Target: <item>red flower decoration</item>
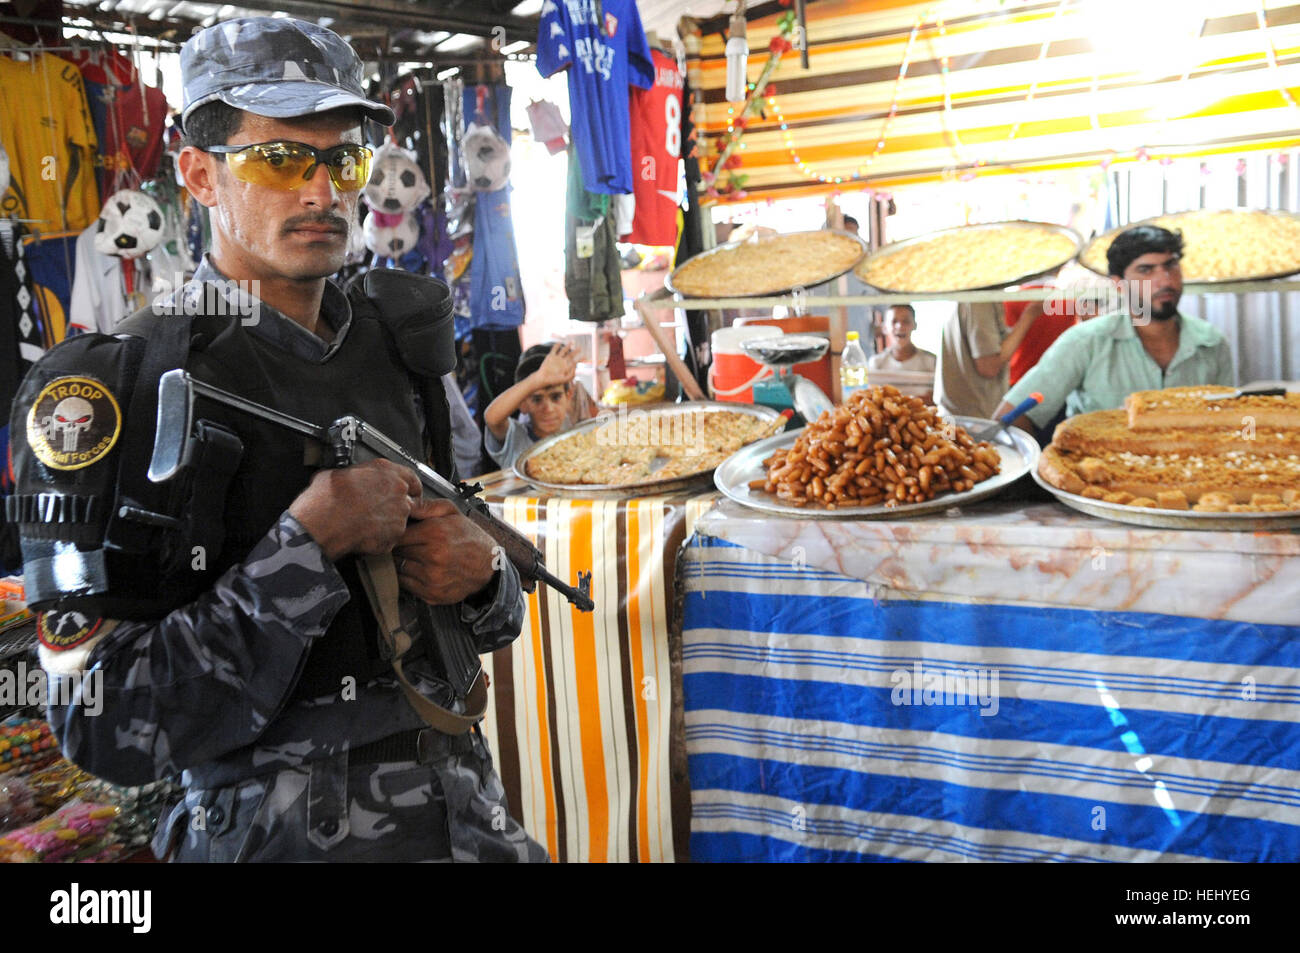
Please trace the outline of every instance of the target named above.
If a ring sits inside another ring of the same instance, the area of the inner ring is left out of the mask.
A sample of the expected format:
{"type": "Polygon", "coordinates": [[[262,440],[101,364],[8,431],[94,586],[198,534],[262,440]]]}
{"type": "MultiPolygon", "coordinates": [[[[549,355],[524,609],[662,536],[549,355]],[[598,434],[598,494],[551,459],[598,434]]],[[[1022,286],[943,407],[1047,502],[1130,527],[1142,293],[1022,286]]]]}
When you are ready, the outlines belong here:
{"type": "Polygon", "coordinates": [[[748,127],[749,121],[746,117],[742,116],[734,120],[733,125],[735,129],[742,130],[748,127]]]}
{"type": "Polygon", "coordinates": [[[780,6],[785,7],[790,7],[792,3],[792,0],[778,0],[780,6]]]}
{"type": "Polygon", "coordinates": [[[776,89],[775,85],[769,83],[766,87],[764,91],[764,96],[768,97],[772,97],[776,95],[776,89]]]}
{"type": "Polygon", "coordinates": [[[741,167],[743,163],[741,156],[733,154],[727,158],[724,164],[724,168],[729,169],[735,169],[741,167]]]}
{"type": "Polygon", "coordinates": [[[779,35],[773,37],[769,44],[769,50],[775,55],[779,56],[788,51],[792,48],[791,43],[783,37],[779,35]]]}

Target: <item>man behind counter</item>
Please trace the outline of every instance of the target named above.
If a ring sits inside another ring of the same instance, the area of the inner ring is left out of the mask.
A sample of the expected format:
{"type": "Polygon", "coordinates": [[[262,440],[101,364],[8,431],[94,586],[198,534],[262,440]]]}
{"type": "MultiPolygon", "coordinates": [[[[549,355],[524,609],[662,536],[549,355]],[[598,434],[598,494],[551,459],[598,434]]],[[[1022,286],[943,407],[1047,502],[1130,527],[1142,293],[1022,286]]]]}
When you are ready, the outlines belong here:
{"type": "Polygon", "coordinates": [[[1121,309],[1069,329],[1055,341],[1035,367],[1007,392],[994,416],[1002,416],[1035,391],[1042,393],[1045,399],[1015,423],[1027,431],[1046,427],[1064,406],[1067,416],[1121,407],[1130,393],[1176,386],[1231,385],[1235,379],[1231,351],[1223,335],[1204,320],[1177,312],[1183,286],[1180,262],[1184,244],[1180,234],[1144,224],[1117,235],[1107,251],[1108,269],[1124,305],[1121,309]]]}

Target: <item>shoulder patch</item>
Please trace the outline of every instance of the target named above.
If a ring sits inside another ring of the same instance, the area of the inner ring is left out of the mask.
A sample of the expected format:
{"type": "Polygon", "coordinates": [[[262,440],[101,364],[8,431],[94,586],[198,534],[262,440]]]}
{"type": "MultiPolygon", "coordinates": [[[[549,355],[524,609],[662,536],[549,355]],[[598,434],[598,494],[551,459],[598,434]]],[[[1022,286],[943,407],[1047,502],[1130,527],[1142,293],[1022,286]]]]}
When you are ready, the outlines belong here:
{"type": "Polygon", "coordinates": [[[37,625],[37,634],[39,642],[44,646],[54,651],[65,651],[75,648],[94,636],[104,622],[102,618],[91,619],[78,612],[42,612],[38,614],[37,625]]]}
{"type": "Polygon", "coordinates": [[[66,376],[53,379],[43,388],[32,405],[27,418],[27,441],[35,455],[44,465],[57,470],[76,470],[92,465],[107,455],[115,445],[121,432],[121,413],[117,400],[107,387],[93,378],[81,376],[66,376]]]}
{"type": "Polygon", "coordinates": [[[117,620],[88,617],[76,611],[38,613],[37,632],[39,643],[37,647],[41,665],[49,674],[61,676],[75,675],[84,671],[90,656],[97,644],[117,627],[117,620]]]}

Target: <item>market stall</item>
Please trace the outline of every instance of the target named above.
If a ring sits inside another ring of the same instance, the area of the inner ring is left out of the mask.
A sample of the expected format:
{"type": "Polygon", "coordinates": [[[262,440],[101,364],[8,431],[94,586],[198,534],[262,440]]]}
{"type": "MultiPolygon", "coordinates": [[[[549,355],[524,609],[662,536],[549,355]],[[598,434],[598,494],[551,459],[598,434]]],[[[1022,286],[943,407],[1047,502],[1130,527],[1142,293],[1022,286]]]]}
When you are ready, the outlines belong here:
{"type": "Polygon", "coordinates": [[[1300,582],[1300,538],[1294,533],[1225,533],[1136,529],[1070,512],[1053,503],[1011,499],[905,521],[774,520],[726,501],[700,520],[685,556],[684,688],[693,801],[692,855],[695,860],[1283,860],[1295,857],[1298,836],[1297,623],[1294,594],[1300,582]]]}

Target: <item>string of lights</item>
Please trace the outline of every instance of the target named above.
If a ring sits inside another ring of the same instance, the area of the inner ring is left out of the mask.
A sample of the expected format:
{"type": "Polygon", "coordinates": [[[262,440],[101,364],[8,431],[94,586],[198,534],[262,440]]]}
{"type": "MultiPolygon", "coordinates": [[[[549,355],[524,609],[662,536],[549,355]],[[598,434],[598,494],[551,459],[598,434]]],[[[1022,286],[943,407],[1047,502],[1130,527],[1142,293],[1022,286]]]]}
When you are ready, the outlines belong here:
{"type": "Polygon", "coordinates": [[[881,131],[871,154],[848,176],[827,176],[816,171],[813,166],[801,159],[795,146],[789,124],[780,108],[775,95],[766,96],[767,103],[774,113],[786,147],[796,168],[808,178],[827,184],[839,184],[864,178],[870,166],[884,149],[887,141],[889,128],[897,113],[902,84],[911,61],[911,55],[917,36],[925,24],[934,18],[933,10],[928,10],[918,16],[910,32],[899,71],[894,84],[890,108],[883,122],[881,131]]]}

